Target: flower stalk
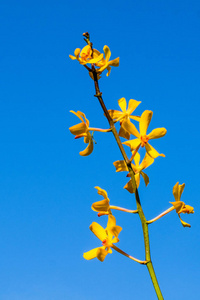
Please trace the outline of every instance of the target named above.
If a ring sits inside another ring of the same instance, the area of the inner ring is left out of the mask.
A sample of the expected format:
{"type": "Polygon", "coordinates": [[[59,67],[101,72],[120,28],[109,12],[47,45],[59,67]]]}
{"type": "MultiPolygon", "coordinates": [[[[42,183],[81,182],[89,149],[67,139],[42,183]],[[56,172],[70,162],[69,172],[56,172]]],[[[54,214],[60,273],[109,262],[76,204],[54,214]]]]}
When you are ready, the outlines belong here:
{"type": "Polygon", "coordinates": [[[135,197],[137,208],[138,213],[142,224],[144,242],[145,250],[145,260],[153,285],[158,298],[160,300],[164,299],[161,292],[156,276],[151,259],[150,252],[150,246],[148,228],[148,224],[142,208],[139,196],[138,190],[136,186],[135,175],[131,165],[131,161],[128,158],[122,144],[116,129],[113,121],[106,107],[102,97],[102,92],[100,92],[98,80],[97,75],[97,73],[94,65],[92,65],[92,70],[94,81],[95,90],[96,92],[95,97],[97,97],[101,106],[110,126],[110,128],[114,136],[125,162],[128,168],[132,182],[135,192],[135,197]]]}

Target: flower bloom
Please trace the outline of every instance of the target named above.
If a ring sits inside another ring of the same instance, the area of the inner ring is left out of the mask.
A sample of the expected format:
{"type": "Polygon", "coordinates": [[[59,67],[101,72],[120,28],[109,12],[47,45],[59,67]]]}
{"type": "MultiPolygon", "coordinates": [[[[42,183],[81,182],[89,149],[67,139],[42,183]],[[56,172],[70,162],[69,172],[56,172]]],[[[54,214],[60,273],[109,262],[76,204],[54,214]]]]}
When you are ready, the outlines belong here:
{"type": "Polygon", "coordinates": [[[92,50],[90,46],[88,45],[81,50],[80,48],[76,48],[74,52],[74,55],[76,56],[69,55],[69,57],[73,60],[78,60],[80,64],[85,65],[89,63],[91,64],[96,63],[103,59],[103,54],[102,54],[98,51],[95,49],[93,49],[93,58],[92,55],[92,50]],[[97,54],[98,52],[98,56],[97,54]]]}
{"type": "Polygon", "coordinates": [[[93,149],[93,140],[92,136],[89,131],[89,121],[86,117],[85,114],[79,111],[77,111],[77,113],[71,110],[70,112],[71,112],[77,116],[81,121],[82,122],[69,128],[70,132],[75,135],[75,139],[76,138],[84,137],[84,143],[88,144],[88,145],[85,150],[84,150],[78,153],[82,156],[87,156],[92,153],[93,149]]]}
{"type": "MultiPolygon", "coordinates": [[[[116,67],[120,66],[119,65],[119,57],[113,60],[111,60],[109,61],[111,54],[111,52],[108,46],[105,45],[103,49],[105,57],[106,58],[103,58],[94,64],[99,68],[97,69],[98,73],[102,73],[106,68],[108,70],[108,74],[107,72],[106,76],[109,76],[111,70],[111,66],[116,67]]],[[[100,53],[97,49],[94,53],[94,57],[99,57],[100,53]]]]}
{"type": "Polygon", "coordinates": [[[173,188],[173,193],[175,200],[175,202],[170,202],[174,207],[175,208],[178,215],[183,226],[186,227],[191,227],[191,225],[183,221],[180,216],[181,213],[188,213],[186,214],[194,213],[194,208],[188,205],[185,205],[185,203],[181,201],[180,200],[181,196],[185,186],[185,184],[179,185],[179,182],[177,182],[173,188]]]}
{"type": "MultiPolygon", "coordinates": [[[[137,187],[138,189],[140,182],[140,175],[143,177],[146,187],[149,183],[149,177],[142,171],[145,169],[149,166],[154,162],[154,159],[151,157],[146,153],[144,158],[140,164],[140,157],[139,153],[136,153],[134,157],[134,160],[135,164],[132,163],[131,165],[133,170],[135,174],[135,179],[137,187]]],[[[116,172],[127,171],[129,171],[125,162],[123,161],[117,161],[113,163],[116,168],[116,172]]],[[[134,193],[134,189],[133,187],[132,180],[131,180],[123,187],[126,189],[131,193],[134,193]]],[[[126,177],[130,177],[129,173],[126,177]]]]}
{"type": "Polygon", "coordinates": [[[133,112],[141,102],[142,101],[137,101],[133,99],[130,99],[128,105],[128,109],[127,107],[127,103],[125,98],[122,98],[118,100],[118,104],[122,111],[114,110],[108,110],[109,113],[112,118],[115,122],[120,121],[120,125],[121,125],[119,133],[119,136],[123,137],[127,139],[130,139],[130,133],[122,126],[124,121],[127,120],[131,119],[130,118],[137,121],[140,121],[140,117],[138,116],[131,116],[131,115],[133,112]]]}
{"type": "Polygon", "coordinates": [[[98,186],[94,187],[97,189],[99,195],[101,195],[105,198],[103,200],[99,201],[93,203],[91,209],[97,212],[98,212],[98,216],[104,215],[107,214],[111,214],[110,206],[109,203],[110,201],[107,195],[107,192],[99,187],[98,186]]]}
{"type": "Polygon", "coordinates": [[[94,222],[90,225],[90,230],[101,240],[102,244],[102,246],[91,250],[83,254],[83,256],[86,260],[90,260],[94,258],[98,258],[102,263],[108,253],[112,253],[112,249],[113,244],[118,242],[119,241],[118,236],[122,229],[120,226],[116,226],[116,220],[114,216],[113,215],[109,215],[108,219],[107,228],[105,229],[100,225],[98,223],[94,222]]]}
{"type": "Polygon", "coordinates": [[[152,139],[156,139],[162,137],[166,134],[167,130],[164,128],[159,128],[152,130],[147,136],[147,129],[150,123],[153,113],[152,111],[145,110],[141,116],[141,118],[139,124],[140,132],[138,132],[138,131],[134,125],[128,120],[123,121],[123,126],[128,132],[136,137],[136,139],[124,142],[122,143],[130,147],[132,151],[141,146],[141,147],[145,147],[146,151],[151,158],[157,158],[155,157],[161,156],[165,157],[165,155],[164,154],[160,154],[150,145],[148,141],[152,139]]]}

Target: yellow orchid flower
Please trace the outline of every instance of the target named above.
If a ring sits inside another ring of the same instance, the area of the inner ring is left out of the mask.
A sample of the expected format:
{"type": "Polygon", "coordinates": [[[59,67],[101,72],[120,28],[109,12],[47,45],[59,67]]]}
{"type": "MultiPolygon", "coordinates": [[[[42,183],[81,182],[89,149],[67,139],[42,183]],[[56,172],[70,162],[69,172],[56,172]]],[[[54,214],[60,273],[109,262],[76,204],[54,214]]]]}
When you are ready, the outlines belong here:
{"type": "Polygon", "coordinates": [[[112,210],[119,210],[124,212],[133,213],[137,213],[137,210],[132,210],[116,206],[110,205],[109,203],[110,201],[107,195],[107,192],[99,187],[96,186],[95,188],[97,189],[99,195],[101,195],[105,198],[103,200],[99,201],[93,203],[91,209],[99,213],[98,214],[99,217],[103,215],[112,215],[111,209],[112,210]]]}
{"type": "MultiPolygon", "coordinates": [[[[97,69],[98,73],[102,73],[106,68],[108,70],[108,74],[107,72],[106,76],[109,76],[111,70],[111,66],[116,67],[120,66],[119,65],[119,57],[113,60],[111,60],[109,61],[111,54],[111,52],[108,46],[105,45],[103,49],[105,57],[106,58],[103,58],[94,64],[99,68],[97,69]]],[[[94,52],[94,57],[99,56],[100,54],[100,52],[96,50],[96,52],[94,52]]]]}
{"type": "Polygon", "coordinates": [[[116,226],[116,220],[114,216],[113,215],[109,215],[108,220],[107,227],[105,230],[102,226],[95,222],[92,223],[89,228],[101,241],[102,243],[102,247],[99,247],[91,250],[83,254],[83,256],[86,260],[90,260],[94,258],[98,258],[102,263],[108,253],[112,253],[112,250],[113,244],[118,242],[119,241],[118,236],[122,229],[120,226],[116,226]]]}
{"type": "Polygon", "coordinates": [[[81,121],[82,122],[69,128],[70,132],[75,135],[75,139],[76,138],[84,137],[84,143],[88,144],[88,145],[85,150],[84,150],[78,153],[82,156],[87,156],[92,153],[93,149],[93,140],[92,136],[89,131],[89,121],[86,117],[85,114],[79,111],[77,111],[77,113],[71,110],[70,112],[71,112],[77,116],[81,121]]]}
{"type": "Polygon", "coordinates": [[[138,131],[134,125],[128,120],[123,121],[123,126],[128,132],[136,137],[136,139],[124,142],[122,143],[130,147],[132,151],[139,148],[140,146],[145,147],[147,154],[153,158],[160,156],[166,157],[165,156],[164,154],[160,154],[150,145],[148,141],[152,139],[156,139],[162,137],[166,134],[167,130],[164,128],[159,128],[152,130],[147,136],[147,129],[150,123],[153,113],[152,111],[145,110],[141,116],[141,118],[139,124],[140,132],[138,132],[138,131]]]}
{"type": "Polygon", "coordinates": [[[98,186],[94,187],[97,189],[99,195],[101,195],[105,198],[103,200],[99,201],[93,203],[91,209],[97,212],[98,212],[98,216],[104,215],[107,214],[111,214],[110,206],[109,203],[110,201],[107,195],[107,192],[99,187],[98,186]]]}
{"type": "Polygon", "coordinates": [[[141,102],[142,101],[137,101],[133,99],[130,99],[128,105],[128,109],[127,107],[127,103],[125,98],[122,98],[118,100],[118,104],[122,111],[114,110],[108,110],[109,113],[113,120],[116,122],[120,121],[120,125],[121,125],[119,133],[119,136],[126,138],[126,139],[130,139],[130,133],[122,126],[124,121],[127,120],[132,119],[138,121],[140,121],[140,117],[138,116],[131,116],[131,115],[133,112],[141,102]]]}
{"type": "Polygon", "coordinates": [[[185,184],[179,185],[179,182],[177,182],[173,188],[173,193],[175,200],[175,202],[170,202],[174,207],[175,208],[178,215],[183,226],[186,227],[191,227],[191,225],[183,221],[180,216],[181,213],[188,213],[186,214],[194,213],[194,208],[188,205],[185,205],[185,203],[181,201],[180,200],[181,196],[185,186],[185,184]]]}
{"type": "MultiPolygon", "coordinates": [[[[149,166],[154,162],[154,159],[151,157],[146,153],[144,158],[140,164],[140,157],[139,153],[136,153],[134,157],[134,160],[135,164],[132,163],[131,165],[133,170],[135,174],[135,179],[137,187],[138,189],[140,182],[140,175],[143,177],[146,187],[149,183],[149,177],[142,171],[145,169],[149,166]]],[[[116,169],[116,172],[127,171],[129,171],[125,162],[123,161],[117,161],[113,163],[116,169]]],[[[134,193],[134,189],[132,184],[132,180],[131,180],[123,187],[126,189],[131,193],[134,193]]],[[[129,173],[126,177],[130,177],[129,173]]]]}
{"type": "Polygon", "coordinates": [[[103,59],[103,54],[101,54],[98,50],[94,49],[92,50],[90,46],[88,45],[81,50],[80,48],[76,48],[74,52],[74,55],[76,56],[69,55],[69,57],[73,60],[78,60],[80,64],[85,65],[89,63],[92,64],[96,63],[103,59]],[[98,56],[97,54],[98,52],[98,56]]]}

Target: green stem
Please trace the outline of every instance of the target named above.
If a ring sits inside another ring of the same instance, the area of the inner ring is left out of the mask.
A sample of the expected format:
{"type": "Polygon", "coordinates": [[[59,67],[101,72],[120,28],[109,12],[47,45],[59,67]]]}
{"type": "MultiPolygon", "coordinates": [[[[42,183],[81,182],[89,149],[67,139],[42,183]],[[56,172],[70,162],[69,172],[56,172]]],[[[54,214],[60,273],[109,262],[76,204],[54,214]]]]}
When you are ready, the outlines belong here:
{"type": "Polygon", "coordinates": [[[134,190],[135,190],[135,196],[137,207],[137,209],[142,225],[144,241],[145,251],[145,259],[148,270],[154,287],[156,293],[159,300],[163,300],[164,299],[161,292],[156,276],[151,260],[150,251],[150,247],[147,221],[143,212],[135,180],[134,172],[131,165],[131,161],[128,158],[122,144],[116,129],[113,121],[105,105],[102,97],[102,93],[100,92],[97,75],[94,65],[92,67],[92,71],[94,79],[95,88],[96,94],[95,96],[97,97],[106,117],[108,121],[113,134],[115,138],[119,148],[121,152],[125,162],[129,170],[134,190]]]}

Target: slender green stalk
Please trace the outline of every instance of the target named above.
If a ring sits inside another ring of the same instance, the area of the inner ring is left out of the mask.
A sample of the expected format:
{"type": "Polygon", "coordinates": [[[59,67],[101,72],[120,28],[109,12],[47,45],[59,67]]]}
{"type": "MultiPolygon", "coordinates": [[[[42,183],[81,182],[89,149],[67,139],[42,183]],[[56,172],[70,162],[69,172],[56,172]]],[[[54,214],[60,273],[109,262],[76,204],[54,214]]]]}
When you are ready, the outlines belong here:
{"type": "Polygon", "coordinates": [[[149,224],[150,224],[156,221],[167,214],[175,209],[175,207],[171,206],[173,207],[171,207],[156,217],[146,222],[149,224]]]}
{"type": "Polygon", "coordinates": [[[137,259],[134,257],[128,254],[120,249],[114,245],[112,245],[112,248],[116,250],[116,251],[132,260],[137,262],[141,264],[147,264],[147,261],[142,261],[138,259],[137,259]]]}
{"type": "Polygon", "coordinates": [[[96,94],[95,96],[97,97],[106,117],[109,123],[110,127],[111,130],[113,134],[127,166],[128,167],[132,182],[134,190],[135,190],[135,197],[136,201],[137,209],[142,225],[144,241],[145,251],[145,259],[148,270],[154,287],[156,293],[159,300],[163,300],[164,299],[161,292],[156,276],[151,260],[150,251],[150,247],[147,221],[143,212],[135,180],[134,172],[131,165],[131,161],[128,158],[122,144],[116,129],[113,121],[106,107],[102,97],[102,93],[100,92],[96,70],[94,66],[92,66],[92,71],[94,79],[95,88],[96,94]]]}

